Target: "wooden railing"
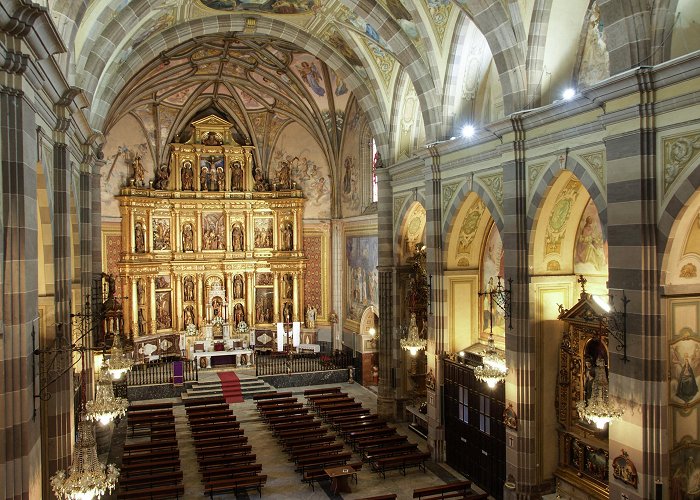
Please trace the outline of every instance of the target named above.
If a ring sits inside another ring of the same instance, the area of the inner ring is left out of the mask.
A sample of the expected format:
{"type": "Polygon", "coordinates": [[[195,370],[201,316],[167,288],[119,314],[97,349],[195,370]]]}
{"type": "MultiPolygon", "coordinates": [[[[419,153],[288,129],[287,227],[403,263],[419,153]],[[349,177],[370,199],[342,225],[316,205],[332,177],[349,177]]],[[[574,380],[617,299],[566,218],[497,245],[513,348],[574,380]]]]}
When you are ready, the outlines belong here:
{"type": "MultiPolygon", "coordinates": [[[[128,386],[134,386],[164,384],[169,384],[173,383],[173,365],[175,361],[159,361],[155,362],[135,365],[128,373],[128,386]]],[[[183,382],[194,381],[198,380],[198,366],[195,360],[182,360],[183,370],[183,382]]]]}
{"type": "Polygon", "coordinates": [[[275,352],[271,353],[258,352],[256,355],[256,375],[273,375],[345,369],[353,365],[353,356],[347,353],[337,352],[333,354],[328,354],[306,353],[289,355],[285,353],[279,353],[275,352]]]}

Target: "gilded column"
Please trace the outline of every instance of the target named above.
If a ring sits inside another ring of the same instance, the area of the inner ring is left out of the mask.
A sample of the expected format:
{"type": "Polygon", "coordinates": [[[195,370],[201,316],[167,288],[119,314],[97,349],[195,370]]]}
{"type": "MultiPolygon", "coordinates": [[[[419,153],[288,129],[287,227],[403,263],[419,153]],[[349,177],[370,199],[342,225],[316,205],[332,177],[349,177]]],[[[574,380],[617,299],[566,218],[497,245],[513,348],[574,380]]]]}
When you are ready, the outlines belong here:
{"type": "Polygon", "coordinates": [[[233,291],[233,278],[232,273],[226,272],[224,275],[226,291],[226,310],[227,320],[229,324],[233,324],[232,323],[231,319],[233,311],[232,305],[233,291]]]}
{"type": "MultiPolygon", "coordinates": [[[[233,249],[231,234],[231,224],[232,226],[231,220],[230,213],[227,208],[227,210],[225,213],[225,230],[226,250],[230,253],[233,249]]],[[[228,181],[228,175],[227,177],[227,183],[228,181]]]]}
{"type": "Polygon", "coordinates": [[[183,252],[182,243],[182,237],[181,224],[180,213],[179,209],[175,211],[175,227],[173,233],[176,239],[175,245],[173,245],[175,252],[183,252]]]}
{"type": "Polygon", "coordinates": [[[303,306],[300,300],[300,294],[299,277],[298,273],[293,273],[293,317],[298,321],[303,321],[303,306]],[[302,312],[300,315],[300,310],[302,312]]]}
{"type": "Polygon", "coordinates": [[[140,334],[138,327],[138,280],[132,277],[129,277],[131,294],[130,292],[129,301],[131,313],[131,329],[135,334],[135,336],[140,334]]]}
{"type": "Polygon", "coordinates": [[[203,281],[203,274],[196,274],[196,303],[197,311],[199,318],[200,327],[206,324],[206,309],[204,306],[203,281]]]}
{"type": "Polygon", "coordinates": [[[125,232],[127,232],[125,236],[128,242],[128,248],[130,253],[135,253],[135,220],[134,213],[133,209],[129,206],[128,211],[129,209],[128,227],[125,232]]]}
{"type": "Polygon", "coordinates": [[[282,317],[281,304],[279,291],[280,285],[280,275],[277,271],[274,274],[274,286],[273,290],[274,296],[273,300],[274,306],[274,321],[279,322],[280,320],[277,318],[282,318],[281,320],[283,323],[286,319],[282,317]]]}
{"type": "Polygon", "coordinates": [[[157,318],[156,299],[155,280],[155,276],[149,276],[149,286],[150,308],[150,315],[149,319],[151,327],[150,328],[150,334],[156,334],[157,330],[157,323],[156,316],[157,318]]]}
{"type": "Polygon", "coordinates": [[[184,331],[184,321],[183,319],[184,315],[183,311],[182,276],[178,274],[171,274],[171,279],[174,284],[173,324],[173,328],[178,331],[184,331]]]}
{"type": "Polygon", "coordinates": [[[202,210],[195,210],[197,230],[196,233],[196,247],[195,251],[202,251],[202,234],[203,230],[202,219],[202,210]]]}

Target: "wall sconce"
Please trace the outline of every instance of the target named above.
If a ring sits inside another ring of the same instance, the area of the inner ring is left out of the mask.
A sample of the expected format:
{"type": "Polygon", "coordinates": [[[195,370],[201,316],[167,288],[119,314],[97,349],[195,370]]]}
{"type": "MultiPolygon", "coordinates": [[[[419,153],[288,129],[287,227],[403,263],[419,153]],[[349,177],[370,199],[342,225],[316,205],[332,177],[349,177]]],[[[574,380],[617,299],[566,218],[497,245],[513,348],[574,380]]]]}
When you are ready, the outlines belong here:
{"type": "Polygon", "coordinates": [[[508,369],[505,358],[497,352],[493,335],[493,317],[494,305],[503,311],[504,319],[508,321],[508,328],[512,330],[512,310],[511,305],[512,279],[508,279],[508,288],[504,287],[499,275],[496,286],[493,283],[493,278],[490,279],[487,290],[483,292],[478,292],[479,297],[489,296],[489,336],[487,349],[483,352],[482,356],[483,364],[474,369],[474,373],[477,379],[487,383],[490,388],[494,388],[498,382],[504,381],[508,373],[508,369]]]}
{"type": "MultiPolygon", "coordinates": [[[[597,319],[605,326],[609,333],[617,342],[616,350],[622,353],[620,359],[624,362],[629,361],[626,353],[627,349],[626,341],[627,329],[627,306],[631,300],[626,295],[624,289],[608,289],[611,290],[619,290],[623,293],[620,300],[622,307],[621,311],[616,310],[614,304],[614,297],[613,293],[609,293],[606,301],[602,296],[590,294],[595,304],[604,312],[598,316],[591,316],[591,320],[597,319]]],[[[577,281],[581,286],[582,290],[582,294],[586,294],[585,287],[587,280],[582,274],[577,281]]]]}

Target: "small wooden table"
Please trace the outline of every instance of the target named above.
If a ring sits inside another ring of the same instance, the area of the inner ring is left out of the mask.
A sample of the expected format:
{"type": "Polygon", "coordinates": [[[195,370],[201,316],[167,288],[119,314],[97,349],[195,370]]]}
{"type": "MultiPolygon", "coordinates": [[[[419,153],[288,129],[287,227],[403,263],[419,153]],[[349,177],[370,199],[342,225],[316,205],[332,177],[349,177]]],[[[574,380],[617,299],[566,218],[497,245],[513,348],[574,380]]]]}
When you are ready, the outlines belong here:
{"type": "Polygon", "coordinates": [[[341,465],[324,469],[324,471],[332,480],[331,489],[335,494],[342,493],[347,493],[351,492],[349,484],[348,477],[352,476],[355,472],[352,466],[346,465],[341,465]]]}

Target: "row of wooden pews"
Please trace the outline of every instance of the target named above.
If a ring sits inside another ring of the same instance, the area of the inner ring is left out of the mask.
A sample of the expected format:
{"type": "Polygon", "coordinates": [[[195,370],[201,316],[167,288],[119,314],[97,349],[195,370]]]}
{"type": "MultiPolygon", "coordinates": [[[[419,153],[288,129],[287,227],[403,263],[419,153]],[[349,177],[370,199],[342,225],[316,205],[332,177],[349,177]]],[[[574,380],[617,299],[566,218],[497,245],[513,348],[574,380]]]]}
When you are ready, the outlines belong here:
{"type": "Polygon", "coordinates": [[[289,456],[289,460],[295,463],[295,470],[302,475],[302,480],[314,487],[314,483],[324,479],[330,479],[323,469],[335,466],[347,466],[352,468],[353,476],[357,480],[356,472],[361,468],[362,463],[348,464],[353,454],[346,450],[342,442],[336,441],[336,437],[307,407],[289,392],[271,392],[253,396],[259,413],[289,456]]]}
{"type": "Polygon", "coordinates": [[[372,470],[386,478],[386,472],[390,470],[400,470],[405,476],[407,468],[416,467],[425,472],[425,463],[430,457],[430,453],[420,451],[415,444],[409,443],[406,436],[400,434],[384,420],[373,414],[337,387],[336,391],[319,392],[305,391],[305,395],[308,405],[327,423],[356,451],[362,455],[364,461],[369,462],[372,470]]]}
{"type": "Polygon", "coordinates": [[[261,489],[267,481],[267,476],[262,474],[262,465],[256,462],[256,455],[252,453],[252,448],[232,411],[222,396],[194,398],[184,402],[205,492],[211,499],[216,494],[232,492],[236,494],[255,488],[261,496],[261,489]]]}
{"type": "Polygon", "coordinates": [[[180,466],[179,450],[175,432],[175,421],[171,402],[131,405],[127,412],[127,429],[131,436],[130,442],[125,443],[117,495],[118,499],[152,499],[179,498],[184,495],[183,476],[180,466]]]}

